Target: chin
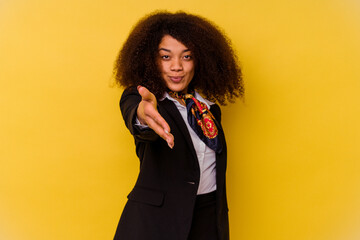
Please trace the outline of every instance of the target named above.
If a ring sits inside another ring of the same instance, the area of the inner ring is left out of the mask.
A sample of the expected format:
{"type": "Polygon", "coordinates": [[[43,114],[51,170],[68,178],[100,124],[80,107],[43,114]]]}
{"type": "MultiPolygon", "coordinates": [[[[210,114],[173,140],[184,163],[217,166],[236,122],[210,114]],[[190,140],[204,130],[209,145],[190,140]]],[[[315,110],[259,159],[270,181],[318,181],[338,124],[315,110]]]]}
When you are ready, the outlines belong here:
{"type": "Polygon", "coordinates": [[[185,87],[184,87],[178,86],[180,87],[174,86],[176,87],[172,86],[168,86],[169,89],[174,92],[181,92],[185,90],[185,87]]]}

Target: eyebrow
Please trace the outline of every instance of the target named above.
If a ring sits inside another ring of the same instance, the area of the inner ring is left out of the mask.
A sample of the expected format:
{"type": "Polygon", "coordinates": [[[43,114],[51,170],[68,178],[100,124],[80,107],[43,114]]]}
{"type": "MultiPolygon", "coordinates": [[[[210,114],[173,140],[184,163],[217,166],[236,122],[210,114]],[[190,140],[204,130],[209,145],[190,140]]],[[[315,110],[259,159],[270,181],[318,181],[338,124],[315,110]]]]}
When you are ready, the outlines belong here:
{"type": "MultiPolygon", "coordinates": [[[[162,50],[167,52],[171,52],[171,50],[164,48],[160,48],[159,51],[162,50]]],[[[185,50],[182,51],[184,52],[192,51],[189,49],[185,49],[185,50]]]]}

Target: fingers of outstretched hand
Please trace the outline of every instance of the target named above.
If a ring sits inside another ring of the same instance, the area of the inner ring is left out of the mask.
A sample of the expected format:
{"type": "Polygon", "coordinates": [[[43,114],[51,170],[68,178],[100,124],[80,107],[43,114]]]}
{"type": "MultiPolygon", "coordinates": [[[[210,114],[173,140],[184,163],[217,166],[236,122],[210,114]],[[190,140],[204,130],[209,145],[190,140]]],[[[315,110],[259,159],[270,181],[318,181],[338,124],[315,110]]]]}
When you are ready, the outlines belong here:
{"type": "MultiPolygon", "coordinates": [[[[156,132],[159,136],[165,140],[170,148],[173,148],[174,144],[174,138],[172,134],[162,125],[158,122],[158,119],[154,118],[148,118],[148,123],[147,121],[148,126],[156,132]]],[[[164,119],[163,121],[165,121],[164,119]]]]}

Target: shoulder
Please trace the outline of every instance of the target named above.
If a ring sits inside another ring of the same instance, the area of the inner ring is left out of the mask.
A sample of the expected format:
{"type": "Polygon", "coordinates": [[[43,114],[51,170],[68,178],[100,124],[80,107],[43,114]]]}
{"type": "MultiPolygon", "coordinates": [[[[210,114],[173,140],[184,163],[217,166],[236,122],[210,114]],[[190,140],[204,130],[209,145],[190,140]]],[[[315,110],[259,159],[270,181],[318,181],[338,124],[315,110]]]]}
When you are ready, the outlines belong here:
{"type": "Polygon", "coordinates": [[[215,119],[217,119],[217,121],[221,122],[221,110],[218,104],[214,104],[210,106],[210,110],[213,115],[214,115],[215,119]]]}
{"type": "Polygon", "coordinates": [[[125,89],[124,90],[121,97],[120,102],[121,104],[121,101],[129,97],[133,97],[142,99],[141,98],[141,97],[136,88],[137,87],[129,87],[125,89]]]}

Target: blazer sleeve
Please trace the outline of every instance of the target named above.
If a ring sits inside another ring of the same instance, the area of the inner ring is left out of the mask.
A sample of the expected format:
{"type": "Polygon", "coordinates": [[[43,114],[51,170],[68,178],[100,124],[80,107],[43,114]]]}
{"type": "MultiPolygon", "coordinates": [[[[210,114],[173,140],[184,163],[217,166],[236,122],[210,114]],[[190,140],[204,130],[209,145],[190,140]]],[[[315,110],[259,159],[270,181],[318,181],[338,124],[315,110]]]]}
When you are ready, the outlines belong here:
{"type": "Polygon", "coordinates": [[[126,89],[125,89],[121,97],[120,102],[120,109],[126,126],[129,130],[136,140],[143,141],[155,141],[159,136],[151,129],[141,129],[137,126],[135,125],[137,113],[137,109],[139,104],[141,100],[141,97],[135,87],[131,87],[126,89]]]}

